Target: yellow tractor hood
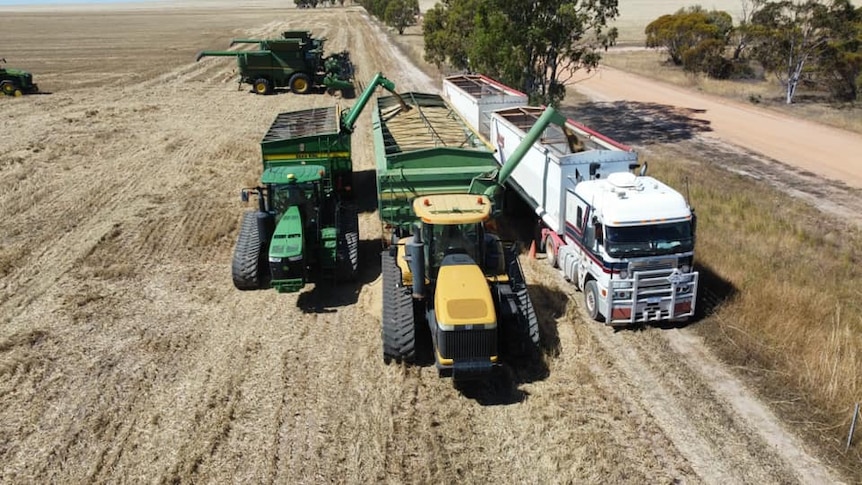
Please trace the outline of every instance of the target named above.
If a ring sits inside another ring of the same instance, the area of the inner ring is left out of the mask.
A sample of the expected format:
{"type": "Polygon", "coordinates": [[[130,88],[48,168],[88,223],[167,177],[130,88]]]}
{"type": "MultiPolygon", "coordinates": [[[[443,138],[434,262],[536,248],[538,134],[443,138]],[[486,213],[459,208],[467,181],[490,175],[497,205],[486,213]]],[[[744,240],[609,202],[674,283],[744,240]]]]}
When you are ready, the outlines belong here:
{"type": "Polygon", "coordinates": [[[444,330],[452,330],[458,327],[470,326],[471,327],[494,328],[496,324],[496,315],[493,301],[488,284],[482,271],[469,256],[462,254],[454,254],[446,257],[443,262],[437,277],[435,295],[435,313],[438,325],[444,330]]]}

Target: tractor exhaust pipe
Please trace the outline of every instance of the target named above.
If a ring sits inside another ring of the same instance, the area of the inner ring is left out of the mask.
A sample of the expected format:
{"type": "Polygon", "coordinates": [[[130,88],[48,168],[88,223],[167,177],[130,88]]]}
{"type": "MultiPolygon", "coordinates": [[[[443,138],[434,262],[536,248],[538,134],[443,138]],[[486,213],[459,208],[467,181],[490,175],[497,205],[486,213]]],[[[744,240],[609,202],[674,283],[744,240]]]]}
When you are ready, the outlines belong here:
{"type": "Polygon", "coordinates": [[[407,244],[407,253],[410,258],[410,266],[413,277],[413,299],[424,299],[425,287],[425,275],[424,244],[422,239],[420,226],[418,224],[414,226],[412,239],[407,244]]]}

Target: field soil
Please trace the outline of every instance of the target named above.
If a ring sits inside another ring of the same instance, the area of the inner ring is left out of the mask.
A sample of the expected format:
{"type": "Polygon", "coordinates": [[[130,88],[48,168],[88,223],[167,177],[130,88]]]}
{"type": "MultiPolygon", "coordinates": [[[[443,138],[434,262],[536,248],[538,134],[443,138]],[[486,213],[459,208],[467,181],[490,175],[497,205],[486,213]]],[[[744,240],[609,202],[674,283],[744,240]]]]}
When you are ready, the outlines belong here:
{"type": "Polygon", "coordinates": [[[381,352],[380,225],[375,212],[370,107],[361,116],[352,139],[361,215],[361,274],[357,284],[311,287],[297,294],[236,291],[230,281],[230,262],[243,206],[238,189],[254,185],[260,172],[259,141],[277,112],[355,103],[326,94],[257,96],[238,86],[233,58],[193,59],[197,49],[226,47],[231,37],[274,37],[286,29],[308,29],[327,38],[329,51],[348,49],[364,81],[380,70],[403,91],[437,91],[439,85],[407,60],[360,8],[299,11],[257,2],[245,9],[209,0],[206,9],[192,6],[4,12],[0,20],[7,55],[33,71],[45,95],[0,99],[0,241],[0,483],[178,482],[309,483],[333,482],[674,483],[830,483],[839,479],[810,453],[723,367],[688,328],[617,332],[586,320],[580,309],[581,296],[542,260],[522,259],[542,328],[542,360],[508,366],[490,382],[465,386],[438,377],[435,368],[384,365],[381,352]]]}

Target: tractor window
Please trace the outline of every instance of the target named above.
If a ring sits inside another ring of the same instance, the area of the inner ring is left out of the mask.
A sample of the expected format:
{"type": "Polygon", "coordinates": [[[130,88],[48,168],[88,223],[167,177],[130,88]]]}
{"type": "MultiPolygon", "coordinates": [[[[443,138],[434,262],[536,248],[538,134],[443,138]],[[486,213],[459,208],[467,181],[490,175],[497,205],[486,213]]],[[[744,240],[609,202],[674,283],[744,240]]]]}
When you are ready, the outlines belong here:
{"type": "Polygon", "coordinates": [[[480,232],[478,224],[473,223],[471,224],[435,225],[431,226],[429,246],[430,252],[431,266],[435,267],[439,267],[444,257],[449,254],[460,253],[469,255],[474,261],[478,261],[478,252],[480,232]]]}

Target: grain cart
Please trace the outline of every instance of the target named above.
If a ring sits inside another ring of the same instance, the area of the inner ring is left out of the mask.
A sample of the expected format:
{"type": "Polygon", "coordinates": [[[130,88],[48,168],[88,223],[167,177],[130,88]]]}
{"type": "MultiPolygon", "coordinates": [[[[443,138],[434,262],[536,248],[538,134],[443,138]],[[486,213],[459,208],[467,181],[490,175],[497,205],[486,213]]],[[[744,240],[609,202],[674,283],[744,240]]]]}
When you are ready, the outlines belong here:
{"type": "MultiPolygon", "coordinates": [[[[404,96],[414,109],[405,113],[392,97],[378,97],[378,108],[373,115],[379,212],[390,247],[382,253],[383,304],[382,315],[383,356],[385,361],[414,362],[417,357],[417,332],[430,331],[436,365],[440,373],[459,379],[486,377],[499,363],[499,355],[521,356],[535,353],[539,342],[538,323],[517,257],[517,246],[503,242],[490,229],[500,186],[509,175],[505,172],[498,172],[492,149],[453,112],[439,95],[410,93],[404,96]]],[[[544,124],[552,119],[550,110],[544,124]]]]}
{"type": "MultiPolygon", "coordinates": [[[[7,96],[21,96],[24,94],[34,93],[38,92],[38,86],[32,82],[32,73],[18,69],[7,68],[0,66],[0,93],[7,96]]],[[[0,62],[6,63],[5,58],[0,58],[0,62]]]]}
{"type": "Polygon", "coordinates": [[[351,136],[356,120],[378,85],[394,91],[394,84],[378,73],[365,90],[353,108],[341,111],[336,107],[322,108],[282,113],[277,116],[261,142],[263,169],[260,186],[241,190],[242,201],[248,201],[250,195],[257,196],[258,210],[244,213],[233,258],[232,271],[234,285],[242,291],[271,287],[280,292],[300,291],[308,281],[349,280],[355,277],[358,267],[358,220],[356,208],[351,204],[352,179],[351,136]]]}
{"type": "MultiPolygon", "coordinates": [[[[666,184],[646,175],[646,166],[639,167],[637,154],[630,148],[571,120],[558,127],[551,126],[513,169],[507,184],[531,206],[541,221],[541,245],[550,264],[561,269],[565,277],[584,292],[585,307],[592,318],[613,325],[629,325],[637,322],[686,319],[694,315],[699,273],[692,271],[695,239],[695,216],[684,197],[666,184]]],[[[515,152],[544,113],[544,108],[512,105],[526,99],[525,95],[480,75],[466,81],[461,75],[444,79],[444,90],[456,110],[496,145],[495,157],[501,166],[509,167],[515,152]]]]}
{"type": "Polygon", "coordinates": [[[287,87],[296,94],[305,94],[316,88],[324,88],[330,93],[340,90],[347,97],[352,97],[355,89],[353,80],[354,70],[347,50],[324,57],[324,49],[325,39],[315,38],[307,31],[289,31],[283,33],[281,39],[233,39],[230,45],[243,44],[257,44],[257,50],[243,51],[202,51],[197,54],[196,61],[208,56],[236,57],[240,76],[240,83],[251,84],[256,94],[271,94],[275,88],[287,87]]]}

